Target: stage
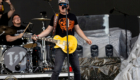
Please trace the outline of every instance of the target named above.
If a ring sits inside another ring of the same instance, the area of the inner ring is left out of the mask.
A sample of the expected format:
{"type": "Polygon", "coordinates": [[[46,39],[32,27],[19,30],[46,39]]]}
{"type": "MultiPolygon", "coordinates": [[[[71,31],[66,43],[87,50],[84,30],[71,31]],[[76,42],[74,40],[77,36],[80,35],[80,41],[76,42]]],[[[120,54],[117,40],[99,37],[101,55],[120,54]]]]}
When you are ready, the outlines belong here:
{"type": "MultiPolygon", "coordinates": [[[[25,80],[26,79],[39,78],[37,79],[41,78],[46,79],[50,79],[50,78],[52,74],[52,72],[48,72],[44,73],[38,73],[26,74],[28,73],[24,74],[23,73],[21,74],[16,73],[18,74],[2,74],[0,75],[0,79],[7,79],[11,77],[15,78],[13,79],[15,80],[20,79],[24,79],[25,80]]],[[[59,78],[62,78],[67,79],[68,77],[68,73],[60,73],[59,78]]],[[[70,78],[73,78],[74,74],[75,73],[70,73],[70,78]]]]}

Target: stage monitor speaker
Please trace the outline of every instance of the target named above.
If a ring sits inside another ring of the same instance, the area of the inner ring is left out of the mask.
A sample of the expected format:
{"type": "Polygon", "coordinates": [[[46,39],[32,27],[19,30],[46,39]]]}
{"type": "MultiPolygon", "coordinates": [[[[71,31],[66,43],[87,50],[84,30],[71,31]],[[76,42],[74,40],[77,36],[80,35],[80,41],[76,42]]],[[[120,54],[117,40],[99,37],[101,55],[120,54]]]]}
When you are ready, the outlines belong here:
{"type": "Polygon", "coordinates": [[[94,57],[98,57],[99,51],[98,46],[96,45],[92,45],[90,51],[91,49],[91,56],[94,57]]]}
{"type": "Polygon", "coordinates": [[[106,56],[109,57],[113,57],[113,46],[110,44],[109,44],[105,46],[106,56]]]}
{"type": "Polygon", "coordinates": [[[78,55],[78,57],[83,57],[83,47],[80,45],[78,45],[76,51],[75,51],[78,55]]]}

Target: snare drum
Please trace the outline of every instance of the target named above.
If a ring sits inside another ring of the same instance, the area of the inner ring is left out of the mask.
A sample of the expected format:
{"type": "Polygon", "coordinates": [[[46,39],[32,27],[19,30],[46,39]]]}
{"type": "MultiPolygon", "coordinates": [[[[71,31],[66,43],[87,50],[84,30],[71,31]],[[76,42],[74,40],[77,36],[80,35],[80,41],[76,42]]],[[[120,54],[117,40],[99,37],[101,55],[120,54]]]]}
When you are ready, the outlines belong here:
{"type": "Polygon", "coordinates": [[[37,46],[36,42],[35,44],[34,41],[32,39],[32,35],[34,34],[31,33],[24,33],[23,37],[25,37],[23,38],[27,40],[27,41],[24,45],[25,48],[33,48],[37,46]]]}
{"type": "Polygon", "coordinates": [[[23,37],[25,37],[23,38],[27,40],[27,41],[26,45],[27,44],[33,43],[32,37],[33,33],[24,33],[23,37]]]}
{"type": "Polygon", "coordinates": [[[18,46],[14,46],[16,47],[12,47],[6,50],[3,54],[3,63],[6,70],[13,73],[17,72],[21,72],[25,70],[26,68],[27,58],[25,57],[21,63],[20,65],[20,69],[18,70],[14,67],[16,67],[16,64],[17,66],[23,57],[24,56],[26,55],[27,51],[26,49],[18,46]]]}

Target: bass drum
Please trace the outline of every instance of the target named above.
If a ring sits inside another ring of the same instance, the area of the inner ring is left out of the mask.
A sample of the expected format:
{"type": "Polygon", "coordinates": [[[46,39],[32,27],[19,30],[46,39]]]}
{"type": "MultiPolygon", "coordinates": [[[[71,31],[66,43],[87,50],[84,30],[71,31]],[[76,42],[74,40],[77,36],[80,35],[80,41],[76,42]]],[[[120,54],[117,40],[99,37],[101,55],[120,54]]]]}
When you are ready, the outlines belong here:
{"type": "Polygon", "coordinates": [[[9,72],[16,73],[17,72],[21,73],[23,70],[23,73],[26,68],[27,58],[27,57],[24,58],[20,65],[18,69],[17,69],[16,65],[18,65],[22,58],[26,55],[27,51],[26,49],[18,46],[16,46],[11,48],[10,48],[5,51],[3,55],[4,61],[3,62],[5,69],[9,72]]]}

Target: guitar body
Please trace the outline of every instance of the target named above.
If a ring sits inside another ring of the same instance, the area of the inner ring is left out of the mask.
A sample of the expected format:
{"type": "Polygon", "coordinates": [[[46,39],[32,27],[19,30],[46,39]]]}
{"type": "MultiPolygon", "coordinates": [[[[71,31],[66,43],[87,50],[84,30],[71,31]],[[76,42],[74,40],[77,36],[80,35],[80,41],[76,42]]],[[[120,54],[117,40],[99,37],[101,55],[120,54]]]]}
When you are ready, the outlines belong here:
{"type": "MultiPolygon", "coordinates": [[[[53,48],[61,48],[65,54],[66,52],[67,54],[67,36],[63,37],[60,37],[59,35],[55,35],[57,36],[53,36],[55,37],[52,39],[57,40],[59,41],[57,42],[55,47],[53,48]]],[[[75,51],[77,48],[77,39],[73,36],[72,35],[68,35],[69,49],[69,54],[72,54],[74,51],[75,53],[75,51]]]]}

